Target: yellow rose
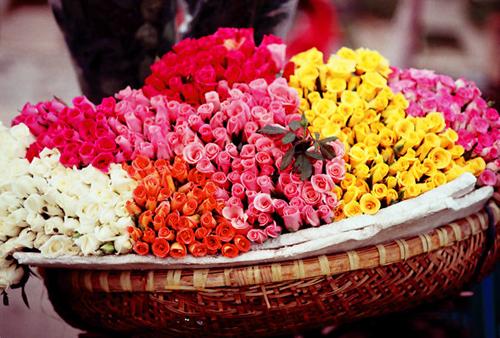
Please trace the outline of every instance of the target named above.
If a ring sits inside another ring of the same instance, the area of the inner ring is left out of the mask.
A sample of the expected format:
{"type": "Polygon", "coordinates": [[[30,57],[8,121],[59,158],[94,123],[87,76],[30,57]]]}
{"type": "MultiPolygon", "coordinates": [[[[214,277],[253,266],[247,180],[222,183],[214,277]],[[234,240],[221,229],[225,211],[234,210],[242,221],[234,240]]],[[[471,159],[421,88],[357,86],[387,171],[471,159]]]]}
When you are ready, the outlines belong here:
{"type": "Polygon", "coordinates": [[[326,99],[322,99],[320,98],[312,103],[312,110],[317,114],[326,118],[327,118],[332,114],[334,113],[336,109],[336,105],[333,101],[326,99]]]}
{"type": "MultiPolygon", "coordinates": [[[[361,80],[362,79],[358,76],[353,76],[348,80],[347,89],[348,90],[352,91],[356,89],[357,89],[360,84],[361,80]]],[[[357,90],[358,92],[359,94],[359,90],[357,90]]]]}
{"type": "Polygon", "coordinates": [[[358,215],[360,215],[362,212],[360,205],[357,201],[353,200],[348,203],[345,204],[343,208],[343,211],[346,217],[352,217],[358,215]]]}
{"type": "MultiPolygon", "coordinates": [[[[297,90],[300,88],[299,80],[298,79],[296,75],[290,75],[289,81],[289,85],[297,90]]],[[[299,95],[299,97],[301,96],[303,95],[299,95]]]]}
{"type": "Polygon", "coordinates": [[[387,86],[387,82],[386,78],[385,78],[378,73],[373,71],[368,71],[363,75],[361,77],[362,81],[367,83],[376,88],[382,88],[386,86],[387,86]]]}
{"type": "Polygon", "coordinates": [[[347,89],[347,84],[346,80],[339,78],[327,78],[326,83],[326,90],[329,92],[342,92],[347,89]]]}
{"type": "Polygon", "coordinates": [[[343,201],[339,201],[339,203],[336,208],[334,212],[334,221],[339,221],[345,218],[346,217],[343,210],[344,208],[344,203],[343,201]]]}
{"type": "Polygon", "coordinates": [[[291,60],[296,66],[301,67],[306,64],[319,65],[323,64],[323,53],[318,50],[317,48],[313,47],[313,48],[295,55],[291,59],[291,60]]]}
{"type": "Polygon", "coordinates": [[[357,197],[360,191],[359,190],[356,186],[352,186],[347,189],[343,196],[344,203],[348,204],[349,202],[353,201],[357,201],[357,197]]]}
{"type": "Polygon", "coordinates": [[[317,91],[311,91],[307,96],[307,98],[312,105],[314,105],[315,102],[321,99],[321,94],[317,91]]]}
{"type": "Polygon", "coordinates": [[[337,92],[333,92],[327,91],[323,93],[323,98],[326,99],[330,100],[334,102],[336,102],[338,98],[337,92]]]}
{"type": "Polygon", "coordinates": [[[310,109],[309,101],[303,98],[300,98],[299,110],[302,112],[304,112],[310,109]]]}
{"type": "Polygon", "coordinates": [[[438,133],[442,131],[445,127],[446,126],[444,118],[442,114],[438,112],[431,112],[425,116],[425,120],[428,125],[431,132],[438,133]]]}
{"type": "Polygon", "coordinates": [[[426,171],[423,173],[428,176],[430,176],[437,170],[435,164],[429,159],[425,159],[422,164],[422,168],[426,171]]]}
{"type": "Polygon", "coordinates": [[[413,132],[415,131],[415,127],[413,123],[408,119],[401,119],[396,122],[394,126],[394,130],[397,136],[400,137],[408,137],[409,133],[413,132]]]}
{"type": "Polygon", "coordinates": [[[366,162],[368,160],[368,156],[364,149],[364,145],[359,143],[358,143],[354,145],[353,145],[349,151],[349,155],[350,161],[353,166],[357,166],[358,164],[362,164],[366,162]]]}
{"type": "Polygon", "coordinates": [[[341,94],[341,102],[345,105],[353,107],[357,107],[361,105],[361,99],[357,93],[358,92],[348,91],[343,91],[341,94]]]}
{"type": "Polygon", "coordinates": [[[393,163],[394,159],[394,152],[392,148],[386,148],[382,150],[381,154],[384,161],[384,162],[389,163],[393,163]]]}
{"type": "Polygon", "coordinates": [[[387,190],[386,200],[386,204],[389,205],[390,205],[393,203],[398,201],[399,197],[397,191],[391,188],[387,190]]]}
{"type": "Polygon", "coordinates": [[[415,184],[405,187],[404,191],[403,196],[404,199],[408,199],[410,198],[417,197],[421,192],[420,187],[418,184],[415,184]]]}
{"type": "Polygon", "coordinates": [[[356,176],[350,173],[346,173],[344,178],[341,182],[340,184],[342,188],[342,189],[347,190],[350,186],[354,186],[356,182],[356,176]]]}
{"type": "Polygon", "coordinates": [[[316,113],[315,115],[314,111],[310,110],[306,110],[305,112],[304,110],[304,115],[307,120],[311,123],[313,122],[316,117],[316,113]]]}
{"type": "Polygon", "coordinates": [[[363,83],[358,86],[357,91],[360,97],[366,101],[370,101],[374,99],[375,98],[377,93],[377,89],[369,84],[365,83],[363,83]]]}
{"type": "Polygon", "coordinates": [[[353,106],[349,106],[343,103],[340,103],[337,108],[335,112],[343,116],[347,117],[351,116],[355,108],[353,106]]]}
{"type": "Polygon", "coordinates": [[[340,126],[339,124],[329,123],[327,124],[321,128],[321,136],[322,138],[326,138],[334,136],[338,136],[341,132],[340,126]]]}
{"type": "Polygon", "coordinates": [[[338,125],[340,129],[341,128],[345,126],[348,116],[343,115],[339,113],[335,113],[330,116],[329,120],[331,124],[338,125]]]}
{"type": "Polygon", "coordinates": [[[386,76],[390,71],[388,64],[389,64],[387,60],[381,56],[378,52],[362,48],[356,49],[357,57],[357,62],[356,68],[362,72],[373,71],[377,71],[381,73],[386,76]]]}
{"type": "Polygon", "coordinates": [[[340,57],[342,58],[351,60],[356,61],[357,59],[357,55],[355,51],[349,48],[345,47],[341,47],[337,52],[336,54],[340,57]]]}
{"type": "Polygon", "coordinates": [[[436,147],[430,151],[427,157],[434,163],[437,169],[441,169],[445,168],[450,164],[452,159],[451,157],[451,153],[448,151],[440,147],[436,147]]]}
{"type": "Polygon", "coordinates": [[[402,171],[398,172],[396,176],[398,180],[399,185],[403,186],[404,187],[408,187],[416,184],[416,182],[415,178],[410,172],[406,171],[400,172],[402,171]]]}
{"type": "Polygon", "coordinates": [[[396,137],[397,137],[394,131],[393,131],[388,128],[384,128],[384,129],[380,131],[380,145],[384,147],[392,147],[396,141],[396,137]]]}
{"type": "Polygon", "coordinates": [[[448,169],[445,173],[446,179],[448,182],[451,181],[465,173],[467,171],[466,167],[463,167],[459,165],[457,165],[453,163],[450,169],[448,169]]]}
{"type": "Polygon", "coordinates": [[[377,183],[373,185],[371,192],[376,198],[380,200],[386,197],[387,195],[388,189],[386,185],[381,183],[377,183]]]}
{"type": "Polygon", "coordinates": [[[429,178],[432,180],[434,187],[437,187],[447,183],[447,179],[444,173],[440,172],[441,171],[437,171],[429,178]]]}
{"type": "Polygon", "coordinates": [[[368,125],[366,123],[362,122],[357,124],[356,124],[353,129],[356,136],[356,139],[358,143],[360,142],[364,142],[365,139],[368,134],[370,134],[370,129],[368,125]]]}
{"type": "Polygon", "coordinates": [[[358,108],[354,109],[351,108],[352,113],[350,116],[348,124],[349,127],[352,127],[365,120],[365,114],[364,110],[358,108]]]}
{"type": "Polygon", "coordinates": [[[480,157],[476,157],[466,162],[466,169],[468,170],[476,176],[480,175],[484,170],[486,166],[484,159],[480,157]]]}
{"type": "Polygon", "coordinates": [[[397,183],[397,178],[393,176],[389,176],[385,178],[385,182],[388,188],[391,189],[395,187],[396,187],[397,183]]]}
{"type": "Polygon", "coordinates": [[[327,62],[328,72],[332,77],[340,78],[344,79],[348,79],[355,70],[356,62],[352,60],[341,58],[335,55],[332,55],[327,62]]]}
{"type": "Polygon", "coordinates": [[[340,201],[342,199],[343,191],[341,187],[337,185],[335,185],[332,191],[333,191],[333,192],[336,196],[338,201],[340,201]]]}
{"type": "Polygon", "coordinates": [[[409,171],[414,177],[417,181],[424,175],[427,169],[428,168],[424,167],[418,160],[414,162],[409,171]]]}
{"type": "Polygon", "coordinates": [[[389,100],[386,96],[380,95],[378,95],[374,98],[376,99],[371,100],[369,104],[369,107],[372,108],[377,111],[381,111],[385,109],[387,107],[389,100]]]}
{"type": "Polygon", "coordinates": [[[371,109],[367,109],[365,112],[364,117],[364,122],[370,124],[372,124],[378,122],[380,118],[380,116],[375,110],[371,109]]]}
{"type": "Polygon", "coordinates": [[[376,198],[376,197],[369,193],[365,193],[361,198],[359,203],[361,211],[365,214],[369,214],[372,215],[376,213],[377,213],[381,206],[380,200],[376,198]]]}
{"type": "Polygon", "coordinates": [[[311,123],[313,127],[317,130],[321,130],[324,126],[328,124],[328,120],[325,118],[321,116],[317,116],[313,121],[312,123],[311,123]]]}
{"type": "Polygon", "coordinates": [[[385,178],[389,171],[389,166],[385,163],[379,163],[377,164],[371,168],[370,172],[372,179],[372,185],[381,181],[385,178]]]}
{"type": "Polygon", "coordinates": [[[409,107],[409,103],[406,99],[402,93],[398,93],[393,96],[391,101],[391,105],[397,108],[405,110],[409,107]]]}
{"type": "Polygon", "coordinates": [[[317,67],[316,67],[309,64],[302,66],[295,70],[295,75],[298,77],[300,85],[305,88],[309,90],[313,90],[315,88],[316,82],[317,77],[318,79],[319,73],[317,67]]]}
{"type": "Polygon", "coordinates": [[[449,151],[451,154],[453,159],[457,159],[461,157],[464,153],[464,148],[460,145],[453,145],[453,146],[449,151]]]}
{"type": "Polygon", "coordinates": [[[366,164],[357,164],[359,165],[355,166],[353,172],[356,177],[361,179],[365,179],[368,178],[370,169],[369,168],[366,164]]]}
{"type": "MultiPolygon", "coordinates": [[[[356,186],[359,190],[361,194],[362,193],[370,192],[370,188],[366,180],[358,178],[356,181],[356,186]]],[[[360,197],[360,196],[361,195],[357,196],[360,197]]]]}

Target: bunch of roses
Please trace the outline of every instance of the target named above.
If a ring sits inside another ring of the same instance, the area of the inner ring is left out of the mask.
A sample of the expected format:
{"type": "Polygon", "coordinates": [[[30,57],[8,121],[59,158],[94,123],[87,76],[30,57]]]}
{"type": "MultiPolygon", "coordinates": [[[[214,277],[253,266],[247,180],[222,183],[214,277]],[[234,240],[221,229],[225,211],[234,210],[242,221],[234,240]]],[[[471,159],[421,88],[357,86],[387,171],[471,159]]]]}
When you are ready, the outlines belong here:
{"type": "Polygon", "coordinates": [[[278,37],[272,36],[265,36],[261,44],[256,47],[253,36],[253,29],[220,28],[215,34],[196,39],[187,39],[183,40],[173,47],[173,51],[167,53],[161,59],[151,66],[152,74],[146,78],[143,90],[146,96],[151,97],[161,94],[169,100],[175,100],[195,105],[204,103],[204,94],[209,91],[217,91],[222,99],[227,98],[229,89],[235,83],[248,83],[255,79],[262,78],[269,83],[273,81],[279,73],[284,63],[286,47],[278,37]]]}
{"type": "Polygon", "coordinates": [[[291,58],[296,70],[289,77],[289,83],[301,93],[300,109],[311,124],[311,132],[318,133],[323,137],[337,136],[345,144],[347,157],[347,174],[340,184],[344,216],[348,217],[363,213],[374,214],[384,205],[389,205],[399,200],[411,198],[445,183],[468,171],[478,175],[484,170],[485,162],[480,157],[466,162],[463,156],[465,148],[456,144],[458,137],[456,132],[451,129],[446,129],[444,118],[440,113],[431,113],[424,117],[409,117],[405,112],[409,104],[402,94],[394,94],[388,86],[386,78],[390,71],[386,60],[375,52],[362,49],[354,51],[343,47],[324,64],[322,53],[314,49],[299,54],[291,58]]]}
{"type": "Polygon", "coordinates": [[[113,127],[121,133],[118,143],[123,154],[140,154],[150,158],[171,159],[177,155],[182,155],[186,161],[202,173],[211,175],[212,179],[227,192],[219,196],[230,208],[224,216],[231,220],[234,227],[246,234],[249,239],[255,242],[263,242],[269,237],[276,237],[280,234],[282,224],[293,232],[303,224],[317,225],[330,222],[336,209],[335,182],[340,182],[345,172],[342,143],[332,142],[338,157],[328,161],[317,161],[314,173],[319,175],[306,183],[291,174],[291,169],[280,170],[282,158],[291,145],[259,133],[259,129],[269,125],[287,126],[291,121],[302,119],[297,113],[298,99],[296,92],[288,86],[285,79],[279,78],[268,85],[264,79],[258,79],[246,84],[236,84],[229,92],[229,97],[221,102],[216,92],[206,92],[206,103],[195,109],[188,105],[166,100],[162,95],[151,98],[149,104],[144,104],[144,97],[139,90],[120,94],[121,101],[117,105],[117,111],[122,102],[134,101],[134,117],[129,116],[124,119],[137,121],[135,129],[128,128],[131,123],[113,127]],[[141,148],[132,148],[132,142],[125,142],[126,138],[143,139],[141,148]],[[305,207],[305,213],[299,212],[305,207]]]}
{"type": "Polygon", "coordinates": [[[61,255],[127,253],[132,247],[126,228],[133,223],[125,207],[126,201],[131,198],[135,183],[119,165],[112,165],[109,176],[92,167],[88,167],[81,170],[65,168],[60,162],[60,155],[57,149],[50,150],[45,149],[40,153],[40,157],[28,162],[25,157],[26,150],[34,139],[25,124],[19,124],[9,129],[0,125],[0,161],[6,165],[0,179],[0,290],[18,281],[22,274],[10,257],[13,252],[25,249],[39,249],[44,255],[51,256],[61,255]]]}
{"type": "Polygon", "coordinates": [[[500,183],[498,171],[500,164],[499,156],[500,152],[500,120],[498,111],[491,107],[481,96],[480,91],[473,82],[460,79],[455,81],[449,76],[437,74],[429,70],[393,68],[389,78],[389,84],[394,92],[401,92],[409,102],[407,113],[412,116],[424,116],[433,112],[442,112],[446,121],[447,126],[454,129],[458,134],[457,143],[462,146],[475,157],[480,156],[484,158],[487,163],[487,168],[479,177],[479,184],[493,186],[500,183]]]}
{"type": "Polygon", "coordinates": [[[112,97],[104,99],[101,104],[96,107],[84,97],[78,97],[73,100],[74,107],[70,107],[56,99],[36,104],[26,104],[19,115],[13,119],[12,125],[23,123],[28,126],[32,134],[36,137],[36,141],[31,144],[26,155],[29,160],[39,155],[40,151],[45,148],[51,149],[57,148],[61,154],[61,163],[67,167],[76,167],[80,168],[91,165],[106,172],[110,164],[123,161],[123,156],[116,151],[115,132],[109,127],[108,118],[114,115],[115,101],[112,97]]]}
{"type": "Polygon", "coordinates": [[[172,163],[163,159],[152,161],[143,156],[139,156],[129,165],[123,165],[129,174],[139,182],[133,193],[133,200],[128,201],[126,210],[137,218],[136,225],[129,227],[129,232],[134,242],[133,251],[141,255],[152,253],[156,256],[162,258],[169,256],[175,258],[182,258],[189,252],[192,256],[199,257],[218,254],[231,258],[237,256],[241,252],[247,252],[250,248],[250,242],[243,235],[238,233],[222,215],[223,201],[216,199],[221,190],[213,181],[209,180],[209,175],[200,172],[195,168],[190,168],[181,156],[177,156],[172,163]]]}

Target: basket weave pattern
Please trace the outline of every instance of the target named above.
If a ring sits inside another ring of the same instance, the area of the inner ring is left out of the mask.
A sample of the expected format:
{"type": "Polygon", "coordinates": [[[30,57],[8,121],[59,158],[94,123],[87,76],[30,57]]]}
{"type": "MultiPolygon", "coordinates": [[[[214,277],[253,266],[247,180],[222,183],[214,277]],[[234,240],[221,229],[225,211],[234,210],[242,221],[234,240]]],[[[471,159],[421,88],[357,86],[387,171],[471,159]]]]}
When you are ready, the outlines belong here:
{"type": "Polygon", "coordinates": [[[139,336],[155,334],[194,336],[246,336],[284,334],[328,324],[339,323],[409,308],[420,303],[455,293],[481,274],[485,274],[500,257],[500,234],[498,230],[488,240],[488,233],[500,218],[499,208],[491,202],[489,212],[482,211],[470,217],[439,228],[427,234],[348,252],[299,260],[234,268],[229,268],[140,271],[98,271],[49,269],[45,271],[49,295],[56,311],[72,325],[99,332],[120,332],[139,336]]]}

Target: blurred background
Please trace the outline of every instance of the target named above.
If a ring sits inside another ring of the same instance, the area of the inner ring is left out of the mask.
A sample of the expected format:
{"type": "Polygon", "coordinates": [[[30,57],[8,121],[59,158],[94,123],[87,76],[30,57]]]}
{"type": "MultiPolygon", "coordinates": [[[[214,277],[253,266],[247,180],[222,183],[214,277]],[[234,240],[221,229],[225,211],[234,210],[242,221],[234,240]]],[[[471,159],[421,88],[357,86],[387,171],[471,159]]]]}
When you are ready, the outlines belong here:
{"type": "MultiPolygon", "coordinates": [[[[341,46],[374,48],[378,50],[396,66],[427,68],[456,77],[464,77],[477,82],[487,99],[495,101],[497,110],[500,99],[500,0],[299,0],[268,1],[267,3],[289,3],[290,8],[297,6],[297,14],[284,17],[283,22],[273,30],[283,36],[289,31],[286,38],[291,54],[316,46],[326,54],[333,52],[341,46]]],[[[96,84],[86,78],[89,65],[82,64],[81,55],[86,53],[84,42],[74,38],[75,34],[83,34],[78,29],[86,26],[84,21],[72,26],[61,6],[65,4],[80,4],[84,0],[51,0],[52,9],[46,1],[0,0],[0,119],[6,126],[28,100],[33,103],[56,96],[68,102],[83,91],[95,99],[115,91],[126,83],[133,85],[147,74],[148,66],[154,59],[154,54],[160,54],[169,48],[172,40],[181,36],[197,34],[185,29],[187,21],[179,18],[183,11],[189,13],[192,26],[198,25],[200,35],[211,29],[205,21],[199,19],[202,1],[190,0],[175,8],[175,1],[145,0],[87,1],[102,6],[113,6],[134,13],[135,4],[141,3],[137,10],[144,18],[154,16],[153,24],[148,26],[139,22],[135,37],[141,40],[147,52],[140,55],[133,65],[121,65],[121,72],[130,75],[119,80],[101,70],[90,75],[100,79],[96,84]],[[151,8],[164,12],[175,11],[170,22],[162,22],[151,8]],[[177,33],[171,30],[172,25],[181,26],[177,33]],[[67,42],[73,54],[68,51],[67,42]]],[[[416,337],[449,337],[500,338],[499,303],[500,284],[498,268],[496,273],[480,285],[464,290],[460,297],[405,313],[339,328],[328,328],[320,332],[303,333],[305,336],[326,335],[332,337],[416,337]]],[[[80,332],[64,323],[53,310],[40,279],[31,278],[26,288],[31,308],[27,310],[17,289],[10,292],[10,307],[0,307],[0,337],[77,337],[80,332]]],[[[124,27],[123,22],[116,20],[116,13],[102,9],[102,17],[124,27]]],[[[93,32],[85,31],[88,39],[93,42],[100,33],[99,26],[92,26],[93,32]]],[[[108,70],[112,65],[101,62],[101,66],[108,70]]],[[[241,1],[225,1],[232,6],[241,1]]],[[[127,58],[118,52],[113,57],[127,58]]],[[[114,43],[106,39],[103,44],[114,43]]],[[[130,26],[137,24],[131,20],[130,26]]]]}

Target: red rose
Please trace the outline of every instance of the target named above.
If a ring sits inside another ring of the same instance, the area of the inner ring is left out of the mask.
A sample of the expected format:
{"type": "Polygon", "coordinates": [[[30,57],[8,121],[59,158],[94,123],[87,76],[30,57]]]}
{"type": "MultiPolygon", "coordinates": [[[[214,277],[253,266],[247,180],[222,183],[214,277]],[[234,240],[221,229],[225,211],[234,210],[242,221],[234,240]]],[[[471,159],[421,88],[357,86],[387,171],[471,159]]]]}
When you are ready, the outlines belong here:
{"type": "Polygon", "coordinates": [[[168,242],[163,238],[156,238],[153,243],[152,246],[152,251],[154,255],[161,258],[165,258],[168,254],[170,249],[170,246],[168,242]]]}
{"type": "Polygon", "coordinates": [[[135,252],[140,255],[147,255],[149,252],[149,246],[148,244],[144,242],[139,241],[135,243],[133,247],[134,252],[135,252]]]}

